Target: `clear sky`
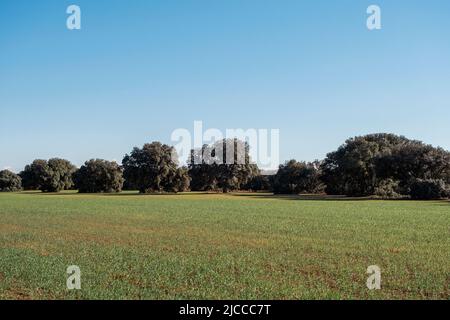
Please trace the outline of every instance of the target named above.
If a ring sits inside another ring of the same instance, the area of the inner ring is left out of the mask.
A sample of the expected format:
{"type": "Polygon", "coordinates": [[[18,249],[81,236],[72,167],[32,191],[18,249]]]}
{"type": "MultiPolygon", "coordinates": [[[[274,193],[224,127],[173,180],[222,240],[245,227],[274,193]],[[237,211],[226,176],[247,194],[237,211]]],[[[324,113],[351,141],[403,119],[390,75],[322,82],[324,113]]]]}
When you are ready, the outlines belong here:
{"type": "Polygon", "coordinates": [[[47,1],[1,0],[0,5],[0,169],[10,167],[17,171],[36,158],[63,157],[78,165],[91,158],[120,159],[134,147],[155,140],[169,143],[172,130],[179,128],[193,129],[193,120],[202,120],[206,128],[279,128],[281,159],[313,160],[322,158],[352,136],[377,132],[393,132],[450,149],[450,1],[446,0],[370,0],[310,1],[292,0],[95,0],[47,1]],[[372,4],[380,5],[382,12],[382,30],[370,31],[366,28],[366,8],[372,4]],[[80,5],[82,13],[81,30],[68,30],[66,8],[71,4],[80,5]]]}

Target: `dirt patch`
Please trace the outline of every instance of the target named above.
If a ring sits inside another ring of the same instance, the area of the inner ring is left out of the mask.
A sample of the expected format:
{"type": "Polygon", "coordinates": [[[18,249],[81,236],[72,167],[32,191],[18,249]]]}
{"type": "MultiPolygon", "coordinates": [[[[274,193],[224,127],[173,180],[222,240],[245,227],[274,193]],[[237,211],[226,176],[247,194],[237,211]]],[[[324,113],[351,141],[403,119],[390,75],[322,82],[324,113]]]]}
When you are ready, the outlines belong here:
{"type": "Polygon", "coordinates": [[[18,287],[15,287],[15,286],[5,290],[5,296],[7,300],[32,300],[32,297],[27,293],[23,290],[18,287]]]}

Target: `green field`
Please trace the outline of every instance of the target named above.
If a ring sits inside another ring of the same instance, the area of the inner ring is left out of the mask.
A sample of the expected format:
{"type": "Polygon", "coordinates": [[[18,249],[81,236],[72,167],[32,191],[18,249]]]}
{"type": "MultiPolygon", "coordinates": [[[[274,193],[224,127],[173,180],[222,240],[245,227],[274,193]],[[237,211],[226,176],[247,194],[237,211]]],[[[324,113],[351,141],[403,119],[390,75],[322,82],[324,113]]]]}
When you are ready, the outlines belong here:
{"type": "Polygon", "coordinates": [[[82,195],[74,193],[50,194],[25,192],[12,194],[0,194],[0,299],[310,299],[450,299],[450,202],[435,202],[311,199],[303,197],[277,197],[266,194],[233,194],[227,195],[191,193],[176,195],[139,195],[132,193],[112,195],[82,195]],[[70,264],[81,267],[82,290],[66,290],[66,269],[70,264]],[[366,287],[368,265],[379,265],[382,272],[382,289],[371,291],[366,287]]]}

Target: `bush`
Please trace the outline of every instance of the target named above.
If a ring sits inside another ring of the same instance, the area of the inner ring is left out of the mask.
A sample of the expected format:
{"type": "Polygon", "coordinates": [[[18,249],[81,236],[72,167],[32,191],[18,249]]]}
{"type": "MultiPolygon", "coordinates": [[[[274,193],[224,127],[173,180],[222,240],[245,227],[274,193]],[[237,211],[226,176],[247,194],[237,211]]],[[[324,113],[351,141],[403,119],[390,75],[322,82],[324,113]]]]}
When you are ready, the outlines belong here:
{"type": "Polygon", "coordinates": [[[399,199],[404,197],[401,193],[399,185],[399,181],[396,181],[392,179],[387,179],[379,182],[375,189],[374,195],[380,198],[385,199],[399,199]]]}
{"type": "Polygon", "coordinates": [[[119,165],[115,162],[110,162],[105,160],[97,159],[93,159],[86,162],[74,175],[75,185],[78,189],[80,193],[107,193],[120,192],[122,189],[124,181],[122,171],[119,165]]]}
{"type": "Polygon", "coordinates": [[[450,190],[443,179],[417,179],[412,182],[410,189],[410,195],[412,199],[419,200],[435,200],[450,197],[450,190]]]}
{"type": "Polygon", "coordinates": [[[0,171],[0,192],[14,192],[19,191],[22,189],[22,185],[20,176],[8,170],[2,170],[4,171],[0,171]]]}

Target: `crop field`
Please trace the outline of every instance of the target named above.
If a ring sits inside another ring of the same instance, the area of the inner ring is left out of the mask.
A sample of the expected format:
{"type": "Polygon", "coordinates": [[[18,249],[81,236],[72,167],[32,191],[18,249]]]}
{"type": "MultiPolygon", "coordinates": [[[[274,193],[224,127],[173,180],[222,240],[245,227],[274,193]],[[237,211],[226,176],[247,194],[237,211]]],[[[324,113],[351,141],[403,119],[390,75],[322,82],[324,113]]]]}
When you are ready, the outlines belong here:
{"type": "Polygon", "coordinates": [[[443,201],[420,202],[297,197],[279,197],[266,194],[213,194],[189,193],[174,195],[140,195],[131,192],[112,195],[85,195],[69,192],[59,194],[23,193],[0,194],[0,299],[450,299],[450,203],[443,201]],[[369,290],[366,285],[367,269],[372,264],[381,268],[381,290],[369,290]],[[71,265],[79,266],[81,273],[81,290],[67,290],[67,267],[71,265]]]}

